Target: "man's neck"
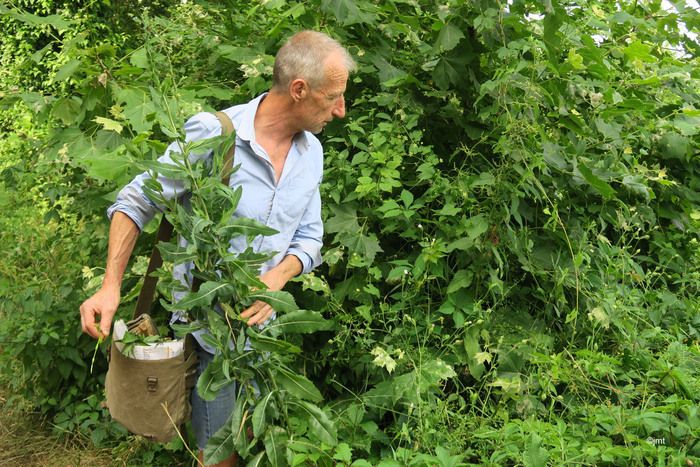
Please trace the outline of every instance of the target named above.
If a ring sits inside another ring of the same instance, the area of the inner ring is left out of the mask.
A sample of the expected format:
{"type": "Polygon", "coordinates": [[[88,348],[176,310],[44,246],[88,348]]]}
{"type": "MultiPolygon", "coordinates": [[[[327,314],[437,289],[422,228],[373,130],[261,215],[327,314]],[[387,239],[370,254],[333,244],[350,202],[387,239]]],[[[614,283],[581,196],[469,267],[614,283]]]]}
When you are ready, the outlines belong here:
{"type": "Polygon", "coordinates": [[[275,146],[289,144],[294,136],[299,132],[294,118],[293,103],[287,96],[282,95],[272,90],[265,97],[259,105],[255,116],[254,123],[255,133],[256,139],[259,143],[266,142],[275,146]]]}

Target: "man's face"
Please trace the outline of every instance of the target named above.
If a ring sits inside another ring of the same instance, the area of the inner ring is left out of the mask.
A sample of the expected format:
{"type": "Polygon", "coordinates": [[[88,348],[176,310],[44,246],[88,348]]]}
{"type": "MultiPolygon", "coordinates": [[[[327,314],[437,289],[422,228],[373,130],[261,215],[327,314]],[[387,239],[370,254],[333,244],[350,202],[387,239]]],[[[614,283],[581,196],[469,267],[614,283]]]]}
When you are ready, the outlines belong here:
{"type": "Polygon", "coordinates": [[[343,118],[345,114],[344,94],[348,78],[348,73],[340,54],[333,54],[327,58],[325,69],[325,78],[320,85],[309,87],[309,94],[307,98],[307,104],[304,108],[302,117],[304,121],[305,129],[315,134],[319,133],[332,118],[343,118]]]}

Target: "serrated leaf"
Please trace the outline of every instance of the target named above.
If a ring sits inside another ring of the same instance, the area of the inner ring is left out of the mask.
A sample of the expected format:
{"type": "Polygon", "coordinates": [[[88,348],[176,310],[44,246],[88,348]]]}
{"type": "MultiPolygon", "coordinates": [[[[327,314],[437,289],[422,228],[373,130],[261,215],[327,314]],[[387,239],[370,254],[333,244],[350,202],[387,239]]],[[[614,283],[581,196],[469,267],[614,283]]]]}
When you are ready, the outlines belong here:
{"type": "Polygon", "coordinates": [[[465,37],[463,32],[456,26],[450,23],[448,23],[441,28],[434,48],[440,51],[448,51],[453,49],[457,46],[461,39],[465,37]]]}
{"type": "Polygon", "coordinates": [[[360,5],[369,10],[373,10],[374,6],[368,3],[359,3],[352,0],[322,0],[321,5],[321,9],[325,12],[333,15],[345,26],[361,23],[372,24],[376,22],[377,15],[371,11],[364,11],[360,9],[360,5]]]}
{"type": "Polygon", "coordinates": [[[73,21],[67,20],[56,14],[45,16],[39,16],[26,12],[22,12],[17,10],[7,9],[7,12],[14,18],[27,24],[36,26],[45,25],[50,25],[56,28],[59,32],[68,29],[75,22],[73,21]]]}
{"type": "Polygon", "coordinates": [[[140,48],[135,50],[131,55],[129,59],[130,63],[136,67],[143,69],[149,69],[148,50],[144,47],[140,48]]]}
{"type": "Polygon", "coordinates": [[[277,367],[276,381],[280,386],[291,394],[299,398],[315,402],[321,401],[323,399],[321,394],[312,382],[302,375],[293,372],[284,366],[277,367]]]}
{"type": "Polygon", "coordinates": [[[154,117],[156,108],[149,95],[143,90],[136,88],[124,88],[116,92],[117,101],[124,103],[124,109],[123,114],[133,130],[137,133],[147,132],[151,130],[154,124],[154,117]]]}
{"type": "Polygon", "coordinates": [[[73,75],[80,67],[82,63],[80,59],[72,59],[61,67],[54,76],[52,82],[60,82],[65,81],[73,75]]]}
{"type": "Polygon", "coordinates": [[[113,131],[120,134],[124,127],[120,123],[108,118],[102,117],[95,117],[94,122],[103,126],[104,129],[108,131],[113,131]]]}
{"type": "Polygon", "coordinates": [[[52,105],[52,115],[56,118],[60,119],[64,125],[70,125],[83,116],[81,113],[81,107],[82,101],[76,96],[68,98],[60,98],[52,105]]]}
{"type": "Polygon", "coordinates": [[[124,176],[128,174],[133,165],[133,161],[128,155],[118,152],[112,152],[110,153],[102,154],[97,157],[87,157],[82,161],[87,170],[87,174],[91,177],[96,179],[103,180],[120,181],[124,176]]]}

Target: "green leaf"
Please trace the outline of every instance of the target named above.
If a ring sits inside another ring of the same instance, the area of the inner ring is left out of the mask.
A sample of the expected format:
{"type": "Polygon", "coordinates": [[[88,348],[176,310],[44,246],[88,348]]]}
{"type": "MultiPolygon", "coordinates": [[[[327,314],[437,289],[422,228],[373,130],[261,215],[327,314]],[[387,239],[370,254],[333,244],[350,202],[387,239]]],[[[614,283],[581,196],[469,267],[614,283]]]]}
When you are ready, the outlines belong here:
{"type": "Polygon", "coordinates": [[[299,398],[315,402],[321,401],[323,398],[319,391],[312,382],[302,375],[295,373],[283,366],[278,366],[275,379],[279,386],[280,386],[291,394],[299,398]]]}
{"type": "Polygon", "coordinates": [[[616,193],[614,189],[609,184],[593,174],[591,170],[580,161],[577,167],[579,171],[585,180],[602,195],[605,199],[609,199],[613,197],[616,193]]]}
{"type": "Polygon", "coordinates": [[[456,26],[450,23],[448,23],[441,28],[436,42],[434,48],[439,51],[448,51],[453,49],[457,46],[461,39],[465,37],[463,32],[456,26]]]}
{"type": "Polygon", "coordinates": [[[661,138],[659,142],[659,147],[661,154],[664,158],[680,159],[682,160],[686,159],[691,151],[691,140],[677,133],[666,133],[661,138]]]}
{"type": "Polygon", "coordinates": [[[282,428],[278,426],[271,426],[268,430],[264,439],[265,451],[270,464],[275,467],[287,465],[286,456],[287,443],[289,438],[287,432],[282,428]]]}
{"type": "Polygon", "coordinates": [[[190,247],[184,248],[178,244],[169,242],[159,242],[157,245],[163,259],[176,265],[194,261],[197,257],[197,251],[190,247]]]}
{"type": "Polygon", "coordinates": [[[52,107],[52,113],[54,117],[60,119],[64,125],[70,125],[80,119],[84,116],[84,112],[81,112],[82,99],[74,96],[72,97],[67,97],[61,98],[55,101],[52,107]]]}
{"type": "Polygon", "coordinates": [[[247,47],[240,47],[227,44],[217,45],[215,50],[222,58],[233,61],[240,64],[248,64],[258,59],[261,55],[265,55],[262,51],[247,47]]]}
{"type": "Polygon", "coordinates": [[[249,294],[249,298],[262,301],[269,304],[275,311],[284,313],[285,312],[297,311],[298,307],[292,295],[288,292],[282,291],[260,290],[249,294]]]}
{"type": "Polygon", "coordinates": [[[246,467],[261,467],[267,465],[267,460],[265,456],[266,455],[265,451],[262,451],[259,453],[250,460],[246,465],[246,467]]]}
{"type": "Polygon", "coordinates": [[[473,278],[473,274],[472,270],[468,270],[462,269],[457,272],[454,276],[447,289],[447,293],[449,294],[461,289],[466,288],[470,286],[473,278]]]}
{"type": "Polygon", "coordinates": [[[348,26],[359,23],[374,24],[376,21],[377,15],[373,12],[374,6],[367,2],[363,3],[356,2],[355,0],[321,0],[321,10],[334,16],[338,19],[343,26],[348,26]],[[360,5],[365,8],[370,11],[364,11],[360,9],[360,5]]]}
{"type": "Polygon", "coordinates": [[[103,126],[104,129],[108,131],[113,131],[120,134],[124,127],[119,123],[111,119],[103,117],[96,117],[93,121],[103,126]]]}
{"type": "Polygon", "coordinates": [[[233,432],[232,425],[231,423],[225,423],[209,440],[204,450],[204,455],[205,463],[208,465],[219,463],[230,457],[234,452],[235,449],[234,444],[235,436],[238,434],[233,432]]]}
{"type": "Polygon", "coordinates": [[[287,353],[297,354],[301,353],[301,349],[297,346],[286,341],[272,338],[273,337],[264,336],[256,332],[252,328],[248,328],[247,333],[250,344],[254,349],[265,352],[272,352],[280,354],[289,354],[287,353]]]}
{"type": "Polygon", "coordinates": [[[260,438],[262,435],[267,425],[267,416],[266,411],[272,397],[275,393],[275,391],[271,391],[264,397],[258,401],[254,410],[252,418],[253,431],[255,438],[260,438]]]}
{"type": "Polygon", "coordinates": [[[218,228],[217,231],[218,235],[234,236],[238,235],[253,236],[261,235],[266,236],[274,235],[280,232],[261,223],[249,218],[239,217],[233,217],[226,224],[218,228]]]}
{"type": "Polygon", "coordinates": [[[530,441],[526,450],[523,456],[523,462],[526,467],[537,467],[547,465],[549,457],[547,450],[543,448],[540,436],[535,433],[530,433],[530,441]]]}
{"type": "Polygon", "coordinates": [[[651,46],[643,43],[639,40],[636,40],[624,48],[624,54],[631,60],[640,60],[644,62],[652,63],[657,60],[651,53],[651,46]]]}
{"type": "Polygon", "coordinates": [[[561,39],[559,36],[558,31],[563,23],[566,16],[565,12],[558,8],[553,8],[550,2],[548,9],[547,10],[543,22],[543,39],[552,63],[559,63],[557,58],[559,51],[559,47],[561,43],[561,39]]]}
{"type": "Polygon", "coordinates": [[[465,223],[466,232],[468,237],[472,241],[484,234],[488,229],[488,218],[483,214],[479,214],[471,217],[465,223]]]}
{"type": "Polygon", "coordinates": [[[336,446],[336,449],[333,458],[334,459],[344,463],[350,463],[352,460],[352,450],[347,443],[341,443],[336,446]]]}
{"type": "Polygon", "coordinates": [[[308,402],[302,401],[288,401],[289,405],[294,408],[296,413],[301,419],[306,421],[309,426],[309,431],[319,440],[331,446],[337,445],[337,431],[335,425],[326,414],[317,406],[308,402]]]}
{"type": "Polygon", "coordinates": [[[65,81],[73,75],[80,67],[82,63],[80,59],[72,59],[61,67],[54,76],[52,82],[61,82],[65,81]]]}
{"type": "Polygon", "coordinates": [[[134,132],[139,133],[150,131],[154,124],[154,117],[156,108],[149,95],[143,90],[136,88],[125,88],[117,90],[116,95],[118,102],[124,103],[123,115],[129,123],[134,132]]]}
{"type": "Polygon", "coordinates": [[[121,181],[124,176],[128,174],[133,166],[133,160],[128,155],[124,154],[120,151],[116,151],[99,155],[96,157],[87,157],[83,159],[83,164],[87,168],[87,173],[90,177],[101,180],[121,181]]]}
{"type": "Polygon", "coordinates": [[[576,53],[576,49],[570,48],[568,54],[567,60],[572,67],[577,70],[581,70],[586,68],[583,62],[583,58],[580,54],[576,53]]]}
{"type": "Polygon", "coordinates": [[[207,281],[202,284],[197,292],[192,292],[186,295],[183,299],[168,307],[169,311],[175,311],[179,310],[186,311],[196,307],[200,307],[209,306],[217,297],[228,296],[233,292],[233,287],[229,284],[212,281],[207,281]]]}
{"type": "Polygon", "coordinates": [[[148,51],[144,46],[140,48],[135,50],[131,55],[129,60],[131,64],[138,68],[145,69],[149,69],[150,65],[149,66],[148,51]]]}
{"type": "Polygon", "coordinates": [[[60,32],[67,30],[67,29],[76,22],[65,19],[59,15],[55,14],[46,16],[40,16],[14,9],[6,9],[6,13],[8,13],[14,18],[27,24],[35,26],[48,25],[55,27],[60,32]]]}
{"type": "Polygon", "coordinates": [[[626,175],[622,181],[622,185],[629,190],[634,193],[643,196],[648,202],[652,197],[653,192],[650,189],[644,182],[644,177],[640,175],[626,175]]]}
{"type": "Polygon", "coordinates": [[[285,333],[310,333],[325,330],[332,330],[335,326],[335,322],[324,319],[321,313],[308,310],[298,310],[286,313],[267,325],[266,330],[276,336],[285,333]]]}

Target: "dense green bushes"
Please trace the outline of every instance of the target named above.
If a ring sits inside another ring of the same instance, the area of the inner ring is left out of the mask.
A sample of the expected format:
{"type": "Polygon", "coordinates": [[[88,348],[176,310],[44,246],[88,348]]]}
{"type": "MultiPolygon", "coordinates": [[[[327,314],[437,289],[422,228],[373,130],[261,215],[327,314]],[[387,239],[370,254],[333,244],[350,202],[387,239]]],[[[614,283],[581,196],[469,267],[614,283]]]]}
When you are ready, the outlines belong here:
{"type": "MultiPolygon", "coordinates": [[[[2,146],[3,206],[19,206],[3,218],[2,239],[10,259],[2,264],[0,345],[3,374],[14,376],[15,389],[55,416],[59,427],[113,430],[97,407],[103,360],[93,376],[85,371],[93,343],[78,334],[77,309],[92,273],[99,278],[107,226],[102,213],[114,190],[135,173],[137,160],[155,158],[192,112],[240,103],[268,87],[273,54],[287,35],[300,28],[322,28],[347,44],[361,66],[348,88],[348,118],[324,131],[326,170],[324,178],[325,266],[293,287],[299,304],[338,322],[336,332],[320,332],[297,342],[305,350],[297,364],[325,395],[322,407],[337,431],[338,445],[306,444],[313,431],[299,420],[287,444],[290,462],[403,465],[528,464],[680,462],[700,456],[698,309],[699,260],[698,135],[700,119],[697,43],[682,34],[679,23],[698,29],[698,13],[687,7],[666,11],[656,2],[579,2],[568,6],[553,2],[514,2],[507,13],[497,2],[451,2],[439,7],[423,2],[351,2],[343,0],[298,3],[276,1],[158,4],[138,16],[128,16],[114,3],[19,5],[1,18],[7,31],[22,31],[16,42],[3,42],[2,146]],[[45,55],[26,56],[49,45],[45,55]]],[[[141,249],[153,239],[144,235],[141,249]]]]}

